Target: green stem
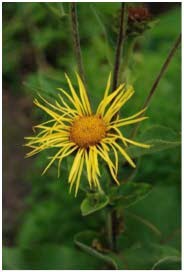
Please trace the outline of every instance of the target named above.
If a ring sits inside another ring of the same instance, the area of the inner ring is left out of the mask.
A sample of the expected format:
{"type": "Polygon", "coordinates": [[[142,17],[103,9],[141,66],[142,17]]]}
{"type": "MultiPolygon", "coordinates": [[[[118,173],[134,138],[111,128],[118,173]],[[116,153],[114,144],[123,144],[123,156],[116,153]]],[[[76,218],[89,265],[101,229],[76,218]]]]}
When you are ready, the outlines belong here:
{"type": "MultiPolygon", "coordinates": [[[[158,74],[154,82],[146,99],[143,105],[143,108],[147,107],[149,105],[152,98],[154,94],[159,83],[168,67],[171,61],[174,56],[175,53],[181,42],[181,33],[179,36],[172,47],[158,74]]],[[[132,132],[130,137],[133,138],[134,138],[137,133],[137,131],[139,127],[140,123],[137,123],[134,128],[132,132]]],[[[144,115],[143,113],[142,116],[144,115]]]]}
{"type": "Polygon", "coordinates": [[[76,3],[71,3],[70,6],[70,15],[71,21],[72,35],[73,39],[74,51],[76,57],[78,69],[78,71],[84,83],[85,83],[85,79],[83,65],[81,50],[80,42],[80,38],[79,34],[78,25],[77,10],[76,3]]]}
{"type": "Polygon", "coordinates": [[[117,252],[117,228],[118,224],[117,213],[116,209],[110,207],[107,216],[107,236],[109,248],[115,252],[117,252]]]}

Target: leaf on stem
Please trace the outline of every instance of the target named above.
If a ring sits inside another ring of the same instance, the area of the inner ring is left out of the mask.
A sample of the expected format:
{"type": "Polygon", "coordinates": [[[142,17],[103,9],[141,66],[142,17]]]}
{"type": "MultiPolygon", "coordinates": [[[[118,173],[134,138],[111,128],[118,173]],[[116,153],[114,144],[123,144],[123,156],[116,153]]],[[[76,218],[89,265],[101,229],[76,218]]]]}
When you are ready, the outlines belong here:
{"type": "Polygon", "coordinates": [[[140,269],[144,270],[157,269],[161,268],[161,265],[159,268],[159,264],[160,260],[164,260],[166,261],[169,257],[171,258],[172,257],[175,262],[166,263],[165,261],[163,264],[162,269],[166,269],[171,270],[172,268],[177,269],[181,269],[180,258],[180,253],[174,248],[168,246],[156,244],[157,243],[151,243],[149,244],[135,244],[131,247],[125,250],[117,256],[114,256],[115,259],[118,265],[119,269],[140,270],[140,269]]]}
{"type": "Polygon", "coordinates": [[[104,194],[100,193],[96,192],[98,193],[88,193],[85,199],[82,201],[81,208],[82,215],[85,216],[95,212],[105,207],[109,202],[109,197],[104,194]]]}
{"type": "Polygon", "coordinates": [[[159,260],[153,265],[152,270],[175,270],[175,269],[177,270],[181,268],[181,258],[177,256],[167,256],[159,260]]]}

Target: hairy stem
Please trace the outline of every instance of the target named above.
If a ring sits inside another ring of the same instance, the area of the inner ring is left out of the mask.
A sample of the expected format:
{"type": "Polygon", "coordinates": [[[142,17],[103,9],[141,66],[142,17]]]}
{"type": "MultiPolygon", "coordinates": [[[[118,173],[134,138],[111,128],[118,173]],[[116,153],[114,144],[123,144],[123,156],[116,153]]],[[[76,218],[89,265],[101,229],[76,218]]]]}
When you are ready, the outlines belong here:
{"type": "MultiPolygon", "coordinates": [[[[144,103],[143,108],[147,107],[149,105],[152,98],[160,81],[168,67],[175,53],[181,42],[181,33],[175,42],[168,55],[157,76],[154,82],[146,99],[144,103]]],[[[138,128],[140,124],[141,123],[137,123],[134,128],[131,134],[131,138],[134,138],[137,132],[138,128]]],[[[142,115],[144,115],[143,113],[142,115]]]]}
{"type": "Polygon", "coordinates": [[[71,21],[72,35],[73,39],[74,51],[76,57],[78,69],[78,71],[84,83],[85,83],[85,79],[83,65],[81,50],[80,42],[80,38],[79,34],[78,25],[77,10],[76,3],[72,2],[71,4],[70,2],[70,15],[71,21]]]}

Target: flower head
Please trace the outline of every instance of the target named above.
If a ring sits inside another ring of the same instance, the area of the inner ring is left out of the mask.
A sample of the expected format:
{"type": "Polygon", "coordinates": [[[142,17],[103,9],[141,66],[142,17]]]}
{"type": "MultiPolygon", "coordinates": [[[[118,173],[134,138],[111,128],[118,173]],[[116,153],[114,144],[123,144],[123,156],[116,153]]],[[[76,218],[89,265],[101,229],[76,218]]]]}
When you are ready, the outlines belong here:
{"type": "Polygon", "coordinates": [[[104,96],[95,113],[93,114],[84,85],[78,74],[77,77],[79,88],[79,95],[75,90],[68,76],[65,74],[70,90],[70,94],[66,91],[59,88],[58,100],[53,104],[49,102],[40,96],[41,102],[35,99],[34,104],[47,113],[50,120],[34,127],[39,130],[38,135],[31,137],[25,137],[29,142],[25,145],[33,149],[26,155],[29,157],[46,149],[55,148],[56,152],[54,156],[50,158],[50,161],[43,172],[43,175],[56,160],[58,163],[58,176],[59,176],[62,160],[66,157],[73,153],[75,155],[69,175],[70,191],[75,183],[75,196],[79,188],[81,176],[85,164],[86,167],[88,180],[90,188],[95,187],[100,188],[100,183],[99,179],[100,175],[99,158],[102,158],[107,164],[114,181],[119,184],[117,177],[118,171],[118,159],[119,153],[125,158],[132,167],[136,167],[133,161],[124,149],[129,144],[131,144],[145,148],[149,148],[149,145],[136,142],[125,137],[122,133],[119,128],[127,125],[136,123],[146,119],[148,117],[141,117],[145,109],[129,117],[121,119],[117,118],[117,113],[126,102],[130,99],[134,92],[132,87],[125,88],[125,84],[121,84],[113,93],[109,94],[111,78],[109,75],[104,96]],[[114,157],[114,162],[110,155],[110,150],[112,150],[114,157]]]}

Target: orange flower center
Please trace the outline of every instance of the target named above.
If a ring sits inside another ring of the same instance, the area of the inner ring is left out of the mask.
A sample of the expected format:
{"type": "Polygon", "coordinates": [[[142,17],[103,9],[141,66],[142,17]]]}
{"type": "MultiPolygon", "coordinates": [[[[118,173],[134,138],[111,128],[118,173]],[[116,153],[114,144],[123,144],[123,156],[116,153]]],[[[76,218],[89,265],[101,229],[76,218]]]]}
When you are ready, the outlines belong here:
{"type": "Polygon", "coordinates": [[[96,115],[91,115],[93,116],[83,116],[76,119],[72,125],[70,133],[70,140],[74,142],[79,146],[82,147],[86,147],[90,146],[95,145],[98,143],[105,137],[106,133],[106,127],[105,123],[103,119],[96,115]]]}

